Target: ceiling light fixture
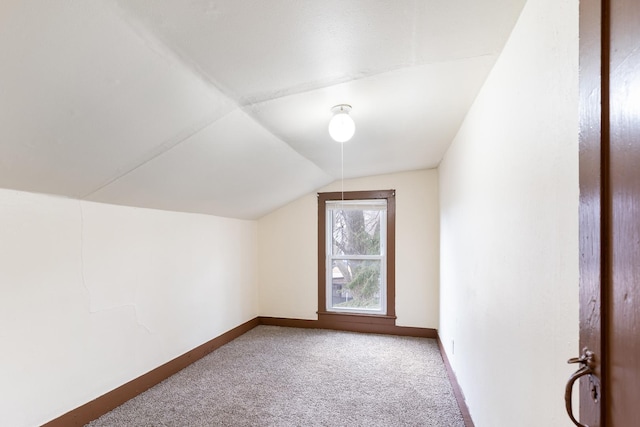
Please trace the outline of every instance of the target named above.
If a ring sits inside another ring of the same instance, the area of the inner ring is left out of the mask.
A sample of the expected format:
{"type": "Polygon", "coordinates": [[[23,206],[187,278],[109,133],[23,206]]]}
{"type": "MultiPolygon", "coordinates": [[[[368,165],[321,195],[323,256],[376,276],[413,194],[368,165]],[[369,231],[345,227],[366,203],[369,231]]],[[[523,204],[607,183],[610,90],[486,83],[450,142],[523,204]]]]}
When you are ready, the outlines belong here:
{"type": "Polygon", "coordinates": [[[341,104],[334,106],[331,110],[334,116],[330,119],[328,130],[331,138],[337,142],[343,143],[351,139],[355,132],[355,124],[353,119],[348,115],[352,108],[351,105],[345,104],[341,104]]]}

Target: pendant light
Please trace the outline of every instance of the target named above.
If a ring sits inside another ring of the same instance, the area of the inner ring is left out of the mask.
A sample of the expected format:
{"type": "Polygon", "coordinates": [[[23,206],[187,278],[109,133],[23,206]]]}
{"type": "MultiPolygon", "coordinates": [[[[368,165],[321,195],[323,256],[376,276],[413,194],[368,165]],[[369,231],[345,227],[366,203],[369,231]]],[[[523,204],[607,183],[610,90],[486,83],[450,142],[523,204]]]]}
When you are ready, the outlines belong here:
{"type": "Polygon", "coordinates": [[[334,116],[330,119],[328,130],[331,138],[337,142],[343,143],[351,139],[355,132],[355,124],[353,119],[348,115],[352,108],[351,105],[345,104],[341,104],[334,106],[331,110],[334,116]]]}

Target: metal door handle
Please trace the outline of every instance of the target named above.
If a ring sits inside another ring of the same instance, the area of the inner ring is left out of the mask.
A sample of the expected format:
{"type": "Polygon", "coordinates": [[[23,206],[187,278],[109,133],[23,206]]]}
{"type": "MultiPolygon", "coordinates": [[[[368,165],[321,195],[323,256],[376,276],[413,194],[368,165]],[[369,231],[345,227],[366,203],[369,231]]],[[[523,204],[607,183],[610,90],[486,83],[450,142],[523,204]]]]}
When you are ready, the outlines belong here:
{"type": "Polygon", "coordinates": [[[593,370],[592,365],[594,354],[585,348],[581,356],[577,358],[569,359],[567,363],[571,364],[574,363],[580,363],[582,366],[577,371],[572,374],[567,382],[565,390],[565,405],[569,417],[574,424],[579,427],[590,427],[577,421],[573,414],[572,401],[572,391],[574,383],[583,376],[593,374],[593,370]]]}

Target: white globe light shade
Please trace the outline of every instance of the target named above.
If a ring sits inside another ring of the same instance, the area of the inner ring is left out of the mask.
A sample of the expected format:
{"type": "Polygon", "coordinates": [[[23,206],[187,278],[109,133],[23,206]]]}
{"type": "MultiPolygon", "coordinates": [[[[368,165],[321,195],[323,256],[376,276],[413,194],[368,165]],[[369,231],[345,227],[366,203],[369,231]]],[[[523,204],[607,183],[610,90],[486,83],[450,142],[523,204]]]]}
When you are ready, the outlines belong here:
{"type": "Polygon", "coordinates": [[[351,139],[355,132],[355,123],[346,110],[338,110],[330,120],[328,130],[331,138],[337,142],[343,143],[351,139]]]}

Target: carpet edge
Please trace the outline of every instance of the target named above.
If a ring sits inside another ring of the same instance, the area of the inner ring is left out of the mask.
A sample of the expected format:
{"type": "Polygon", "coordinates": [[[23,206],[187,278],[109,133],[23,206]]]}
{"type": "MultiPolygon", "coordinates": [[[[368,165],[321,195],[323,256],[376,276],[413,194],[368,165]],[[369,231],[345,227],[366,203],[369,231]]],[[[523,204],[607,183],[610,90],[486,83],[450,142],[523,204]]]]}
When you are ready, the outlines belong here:
{"type": "Polygon", "coordinates": [[[398,326],[394,325],[383,325],[359,321],[351,323],[331,323],[314,320],[294,319],[263,316],[258,316],[228,331],[144,374],[108,392],[101,396],[42,425],[42,427],[81,427],[105,414],[202,358],[218,348],[239,337],[259,325],[338,330],[344,331],[428,338],[433,338],[437,340],[441,355],[451,384],[466,427],[475,427],[472,420],[461,389],[458,383],[436,329],[398,326]]]}

